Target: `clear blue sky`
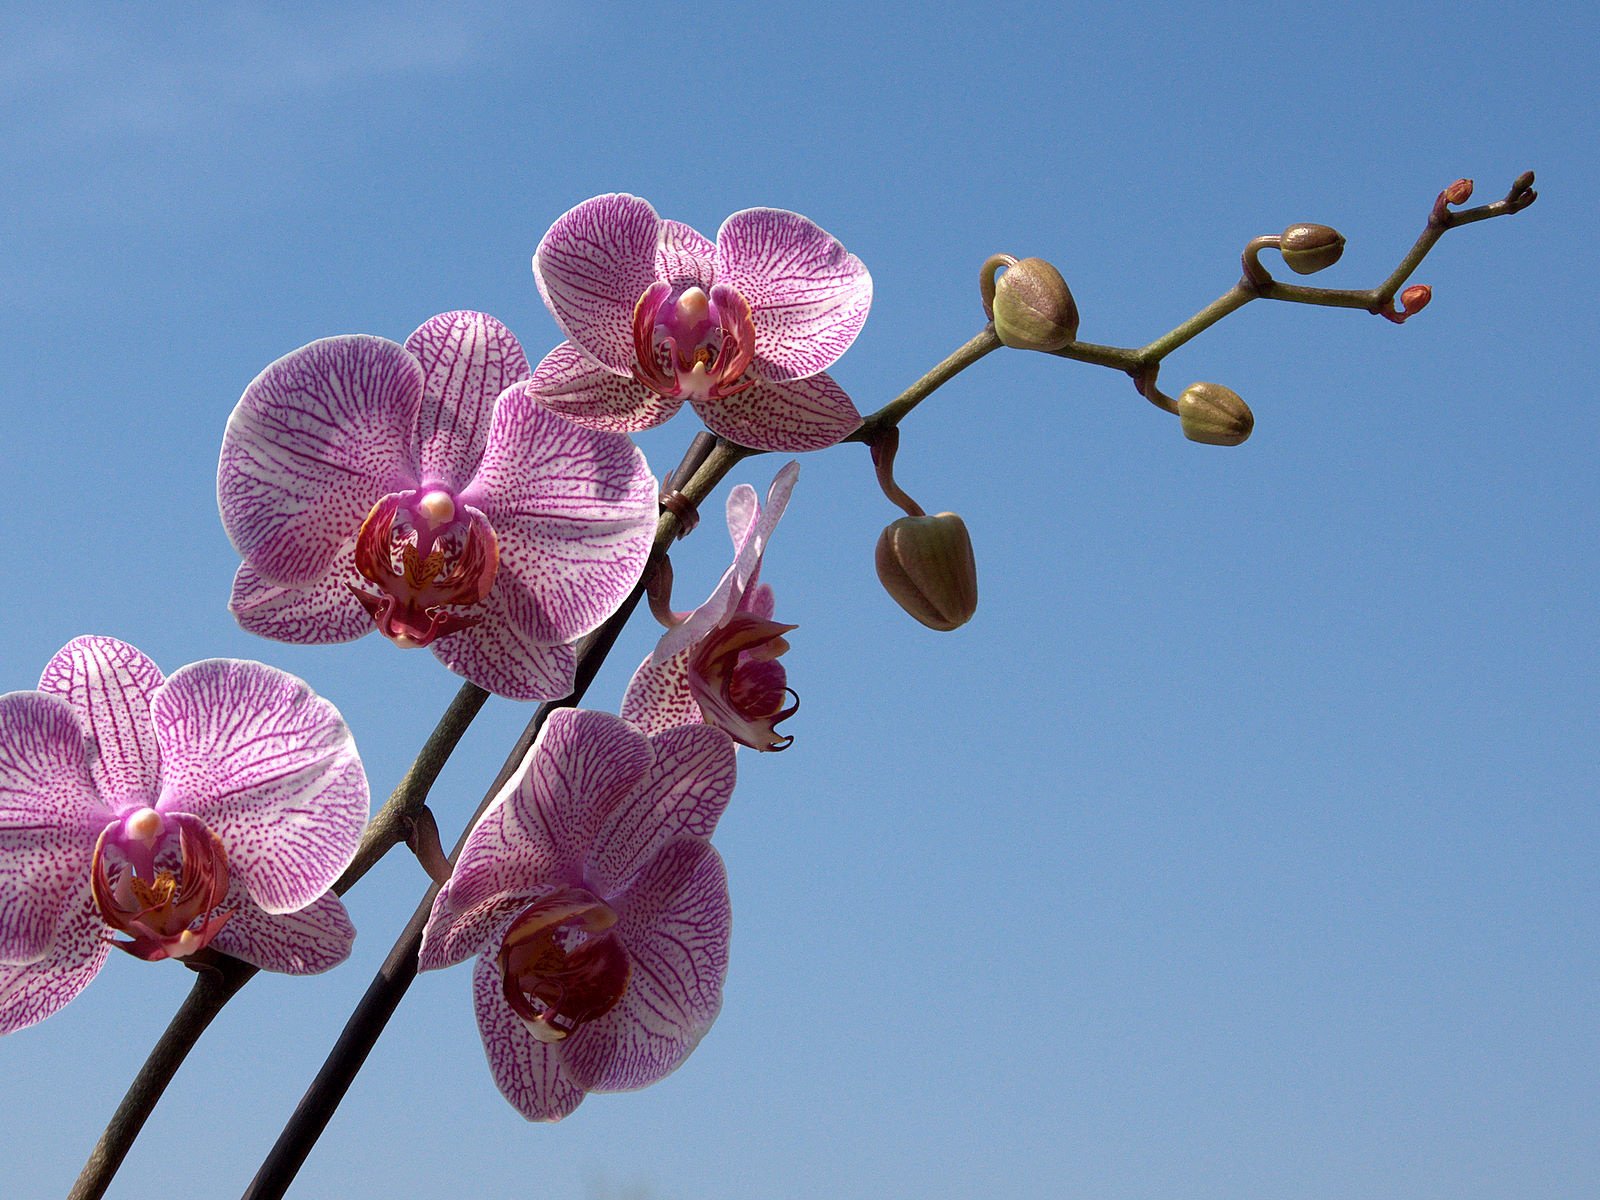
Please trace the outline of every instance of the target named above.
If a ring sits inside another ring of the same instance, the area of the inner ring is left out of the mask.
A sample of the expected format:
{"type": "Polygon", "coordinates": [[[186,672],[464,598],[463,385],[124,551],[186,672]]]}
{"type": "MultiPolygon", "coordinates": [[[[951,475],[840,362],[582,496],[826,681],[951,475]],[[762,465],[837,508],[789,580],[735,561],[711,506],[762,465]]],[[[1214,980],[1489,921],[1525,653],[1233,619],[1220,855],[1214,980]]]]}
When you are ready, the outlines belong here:
{"type": "MultiPolygon", "coordinates": [[[[1412,242],[1438,189],[1467,174],[1488,200],[1531,166],[1543,195],[1528,213],[1451,233],[1416,277],[1434,287],[1432,308],[1403,328],[1356,313],[1254,304],[1168,360],[1163,383],[1218,380],[1251,402],[1258,431],[1237,451],[1193,445],[1110,371],[1014,352],[991,356],[906,424],[901,482],[929,508],[961,511],[977,543],[982,600],[976,620],[949,636],[915,626],[877,588],[871,547],[891,517],[858,446],[810,456],[767,560],[803,705],[786,755],[741,754],[741,787],[718,835],[733,887],[736,937],[723,1017],[681,1072],[640,1095],[594,1097],[559,1127],[527,1126],[494,1092],[470,1013],[467,969],[421,979],[301,1177],[296,1195],[803,1200],[1038,1198],[1477,1200],[1592,1197],[1600,1186],[1600,819],[1596,805],[1596,554],[1594,17],[1588,5],[1348,4],[1303,7],[1013,4],[889,7],[486,4],[423,5],[8,7],[0,36],[0,451],[10,498],[0,537],[9,583],[0,690],[32,687],[46,659],[75,634],[115,633],[174,668],[211,655],[255,657],[300,673],[347,714],[381,797],[458,685],[433,659],[378,643],[306,650],[249,638],[224,610],[235,559],[215,515],[214,468],[225,416],[260,367],[314,337],[358,331],[401,338],[434,312],[466,306],[496,314],[538,355],[559,337],[534,288],[528,257],[551,219],[593,193],[627,189],[709,233],[732,210],[766,204],[808,213],[869,264],[877,294],[864,334],[834,372],[865,410],[878,406],[980,327],[976,268],[993,251],[1052,258],[1075,287],[1086,340],[1141,345],[1226,289],[1247,238],[1308,219],[1338,225],[1350,244],[1329,285],[1371,286],[1412,242]]],[[[155,1114],[111,1195],[240,1192],[426,884],[417,865],[395,854],[349,897],[360,935],[350,964],[309,982],[262,977],[225,1011],[155,1114]]],[[[190,985],[187,971],[117,957],[66,1011],[0,1043],[0,1192],[27,1200],[63,1194],[129,1079],[190,985]]],[[[530,708],[494,701],[435,790],[435,810],[452,838],[530,708]]],[[[710,587],[726,555],[715,518],[674,557],[688,599],[710,587]]],[[[612,708],[653,635],[640,624],[596,683],[589,703],[612,708]]],[[[691,433],[688,415],[639,439],[656,470],[669,469],[691,433]]],[[[764,457],[736,473],[763,488],[780,461],[764,457]]]]}

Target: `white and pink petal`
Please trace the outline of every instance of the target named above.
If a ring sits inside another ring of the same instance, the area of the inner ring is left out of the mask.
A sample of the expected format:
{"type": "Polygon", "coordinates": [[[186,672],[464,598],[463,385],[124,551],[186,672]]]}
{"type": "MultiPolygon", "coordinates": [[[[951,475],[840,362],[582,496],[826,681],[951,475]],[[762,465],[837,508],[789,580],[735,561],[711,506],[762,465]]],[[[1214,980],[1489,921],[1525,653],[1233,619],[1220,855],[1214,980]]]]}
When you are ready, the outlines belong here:
{"type": "Polygon", "coordinates": [[[0,696],[0,963],[30,963],[46,956],[61,934],[62,927],[85,895],[96,838],[114,817],[101,803],[92,776],[79,714],[61,697],[40,692],[18,692],[0,696]]]}
{"type": "Polygon", "coordinates": [[[330,891],[296,912],[273,914],[256,907],[235,883],[222,907],[232,909],[232,915],[210,943],[217,949],[263,969],[294,975],[314,974],[330,969],[348,959],[356,932],[342,901],[330,891]]]}
{"type": "Polygon", "coordinates": [[[735,744],[723,731],[699,723],[679,726],[654,735],[650,740],[655,759],[633,796],[612,811],[596,840],[588,875],[589,883],[608,896],[629,890],[633,877],[669,842],[685,835],[709,840],[733,793],[736,779],[735,744]]]}
{"type": "Polygon", "coordinates": [[[514,574],[534,600],[537,614],[534,636],[548,644],[568,643],[598,627],[619,607],[638,580],[650,550],[658,515],[656,485],[644,457],[625,435],[584,430],[542,409],[524,389],[512,388],[500,397],[480,472],[460,499],[484,511],[499,541],[500,571],[514,574]]]}
{"type": "Polygon", "coordinates": [[[586,200],[558,218],[540,242],[532,265],[539,290],[562,332],[596,360],[618,374],[630,374],[635,358],[632,328],[633,311],[642,293],[656,280],[656,257],[663,223],[648,201],[626,194],[606,194],[586,200]]]}
{"type": "Polygon", "coordinates": [[[335,563],[323,576],[305,586],[291,587],[268,582],[246,562],[236,572],[228,607],[244,630],[275,640],[298,644],[333,644],[351,641],[373,630],[373,619],[352,593],[347,582],[355,576],[352,567],[354,538],[350,539],[348,552],[338,552],[335,563]]]}
{"type": "Polygon", "coordinates": [[[655,427],[671,418],[683,404],[681,399],[666,399],[629,376],[616,374],[594,361],[571,341],[561,343],[545,356],[534,372],[527,390],[542,407],[583,428],[600,432],[631,433],[655,427]]]}
{"type": "Polygon", "coordinates": [[[150,698],[164,681],[159,667],[141,651],[118,639],[102,636],[82,636],[71,641],[49,661],[41,675],[39,690],[60,697],[72,705],[91,740],[90,768],[102,800],[115,811],[153,804],[159,785],[160,761],[150,717],[150,698]]]}
{"type": "Polygon", "coordinates": [[[493,694],[516,700],[557,699],[571,694],[578,660],[572,644],[547,644],[539,635],[540,620],[536,601],[511,572],[499,572],[489,594],[470,611],[481,619],[478,623],[435,640],[430,649],[447,668],[493,694]]]}
{"type": "Polygon", "coordinates": [[[715,281],[716,244],[687,224],[673,220],[662,220],[655,261],[656,278],[669,284],[674,290],[696,286],[709,293],[715,281]]]}
{"type": "Polygon", "coordinates": [[[626,948],[632,969],[624,997],[609,1013],[583,1026],[557,1047],[569,1076],[578,1086],[595,1091],[632,1090],[656,1082],[680,1066],[713,1023],[719,1011],[728,962],[731,914],[724,866],[712,845],[698,838],[685,836],[668,843],[641,873],[627,893],[609,900],[620,916],[614,931],[626,948]]]}
{"type": "Polygon", "coordinates": [[[318,340],[273,362],[248,386],[228,421],[218,471],[218,498],[225,531],[242,557],[273,583],[302,585],[321,577],[382,495],[417,485],[414,442],[423,390],[423,370],[413,355],[393,341],[366,335],[351,335],[318,340]]]}
{"type": "Polygon", "coordinates": [[[689,650],[685,649],[657,663],[654,655],[647,657],[630,679],[619,710],[619,715],[649,736],[678,726],[703,722],[703,718],[689,688],[688,675],[689,650]]]}
{"type": "Polygon", "coordinates": [[[858,428],[862,418],[847,393],[826,372],[787,382],[758,382],[743,391],[712,401],[695,402],[695,407],[710,430],[740,444],[765,451],[798,452],[822,449],[838,443],[858,428]]]}
{"type": "Polygon", "coordinates": [[[78,995],[99,972],[112,946],[85,887],[83,897],[59,936],[43,957],[27,964],[0,965],[0,1036],[36,1023],[53,1014],[78,995]]]}
{"type": "Polygon", "coordinates": [[[872,280],[865,266],[838,241],[804,216],[783,210],[759,208],[733,214],[724,223],[717,236],[716,278],[739,292],[750,305],[756,340],[752,373],[767,380],[792,380],[808,377],[826,369],[846,351],[863,326],[872,302],[872,280]]]}
{"type": "Polygon", "coordinates": [[[163,758],[162,812],[187,812],[201,818],[224,845],[231,870],[257,904],[271,914],[303,909],[329,888],[354,855],[369,809],[368,784],[352,738],[337,709],[295,676],[260,663],[215,658],[180,668],[157,694],[151,707],[163,758]]]}
{"type": "Polygon", "coordinates": [[[529,363],[517,338],[496,318],[477,311],[453,311],[432,317],[408,337],[405,346],[422,367],[424,386],[417,427],[417,455],[422,483],[439,483],[456,492],[465,486],[476,471],[489,430],[495,400],[505,388],[529,378],[529,363]]]}

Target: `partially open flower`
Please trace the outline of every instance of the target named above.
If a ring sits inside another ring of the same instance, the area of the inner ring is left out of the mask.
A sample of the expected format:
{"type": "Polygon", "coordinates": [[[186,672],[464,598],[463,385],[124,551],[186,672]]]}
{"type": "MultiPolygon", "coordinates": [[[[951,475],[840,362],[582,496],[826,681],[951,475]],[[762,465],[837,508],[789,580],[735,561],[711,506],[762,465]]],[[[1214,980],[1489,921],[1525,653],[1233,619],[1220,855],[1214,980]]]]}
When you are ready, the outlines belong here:
{"type": "Polygon", "coordinates": [[[478,955],[473,984],[477,1021],[495,1081],[506,1098],[529,1120],[558,1120],[576,1108],[587,1092],[633,1090],[662,1079],[685,1060],[717,1016],[728,959],[730,908],[723,864],[708,840],[732,793],[735,775],[733,743],[723,734],[703,725],[675,728],[650,738],[611,714],[568,709],[553,713],[517,772],[469,836],[452,877],[436,897],[418,958],[422,971],[445,967],[478,955]]]}
{"type": "Polygon", "coordinates": [[[266,969],[301,974],[325,970],[347,957],[354,934],[344,907],[328,890],[354,855],[368,811],[367,782],[350,735],[336,710],[294,677],[260,663],[213,659],[183,667],[166,680],[153,662],[131,646],[107,637],[82,637],[69,644],[47,664],[38,690],[0,696],[0,1034],[22,1028],[55,1012],[89,983],[114,945],[145,961],[189,958],[210,946],[266,969]]]}
{"type": "Polygon", "coordinates": [[[1230,446],[1238,445],[1248,438],[1253,429],[1253,414],[1237,393],[1220,384],[1201,382],[1192,384],[1181,393],[1176,402],[1182,430],[1186,438],[1199,443],[1230,446]]]}
{"type": "Polygon", "coordinates": [[[882,531],[876,549],[877,576],[890,596],[910,615],[927,627],[946,632],[965,624],[974,615],[977,603],[977,578],[972,543],[964,522],[957,514],[948,512],[929,516],[907,516],[894,521],[882,531]]]}
{"type": "Polygon", "coordinates": [[[742,745],[765,751],[786,749],[794,738],[776,733],[776,725],[796,712],[784,667],[776,660],[790,648],[785,636],[797,626],[774,622],[775,600],[772,588],[758,578],[767,543],[784,511],[800,467],[790,462],[774,478],[764,507],[749,484],[732,488],[727,503],[728,525],[736,556],[710,597],[694,611],[679,615],[629,682],[620,714],[649,734],[687,723],[705,722],[722,729],[742,745]]]}

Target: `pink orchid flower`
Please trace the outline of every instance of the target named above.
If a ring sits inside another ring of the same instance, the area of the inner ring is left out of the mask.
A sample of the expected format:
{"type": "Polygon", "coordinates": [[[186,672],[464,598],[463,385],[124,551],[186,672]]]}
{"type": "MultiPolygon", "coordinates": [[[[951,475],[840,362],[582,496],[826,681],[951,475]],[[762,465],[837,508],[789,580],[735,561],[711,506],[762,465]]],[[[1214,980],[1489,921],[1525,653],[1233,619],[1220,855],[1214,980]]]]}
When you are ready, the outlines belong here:
{"type": "Polygon", "coordinates": [[[758,581],[768,539],[786,508],[800,465],[791,462],[777,472],[763,509],[752,487],[742,484],[729,492],[726,518],[736,557],[709,598],[693,612],[668,616],[671,626],[631,679],[621,706],[621,715],[648,734],[685,724],[704,722],[720,728],[740,744],[764,751],[786,749],[794,738],[777,734],[774,725],[794,714],[799,704],[784,704],[791,695],[784,667],[776,659],[790,648],[784,635],[797,627],[773,621],[775,597],[771,586],[758,581]]]}
{"type": "Polygon", "coordinates": [[[649,738],[616,716],[594,711],[560,710],[552,714],[521,767],[467,839],[454,874],[436,898],[420,951],[420,970],[443,968],[478,955],[473,984],[477,1020],[495,1082],[509,1101],[530,1120],[557,1120],[573,1111],[589,1091],[629,1091],[659,1081],[685,1060],[718,1014],[728,958],[730,911],[724,866],[708,840],[732,793],[735,776],[733,745],[723,734],[703,726],[677,729],[649,738]]]}
{"type": "Polygon", "coordinates": [[[369,335],[335,337],[314,342],[270,364],[248,387],[228,422],[217,479],[224,528],[243,558],[229,606],[245,629],[279,640],[304,643],[346,642],[376,627],[402,647],[430,645],[445,666],[491,692],[516,699],[556,698],[570,693],[575,665],[573,642],[610,617],[634,586],[648,554],[657,519],[656,487],[643,457],[626,436],[580,429],[543,411],[528,394],[526,357],[512,333],[485,313],[453,312],[431,318],[402,345],[369,335]]]}
{"type": "Polygon", "coordinates": [[[872,286],[868,270],[834,238],[799,214],[775,209],[748,209],[726,219],[714,244],[686,224],[661,219],[649,203],[632,195],[608,194],[583,202],[559,218],[543,238],[533,260],[536,283],[567,340],[546,356],[533,375],[533,391],[543,405],[587,429],[634,432],[661,424],[688,400],[712,431],[751,448],[784,452],[814,450],[835,444],[859,426],[860,416],[847,394],[825,371],[854,341],[870,309],[872,286]]]}
{"type": "Polygon", "coordinates": [[[210,946],[268,970],[302,974],[324,971],[347,958],[355,934],[343,905],[328,890],[356,852],[368,811],[368,785],[351,736],[336,709],[291,675],[260,663],[217,659],[186,665],[167,679],[143,653],[110,637],[80,637],[47,664],[37,690],[0,695],[0,1034],[40,1021],[70,1001],[97,974],[113,945],[147,961],[190,956],[210,946]]]}

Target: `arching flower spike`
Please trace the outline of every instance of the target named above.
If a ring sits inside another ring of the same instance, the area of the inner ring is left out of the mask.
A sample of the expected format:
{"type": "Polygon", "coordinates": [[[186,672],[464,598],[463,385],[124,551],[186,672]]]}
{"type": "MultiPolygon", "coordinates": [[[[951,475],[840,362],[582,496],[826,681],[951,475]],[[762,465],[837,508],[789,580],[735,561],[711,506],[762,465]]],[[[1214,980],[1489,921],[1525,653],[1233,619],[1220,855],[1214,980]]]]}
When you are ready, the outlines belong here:
{"type": "Polygon", "coordinates": [[[871,305],[871,277],[858,258],[807,218],[779,209],[749,209],[726,219],[714,244],[683,223],[661,219],[647,201],[614,193],[587,200],[559,218],[543,238],[534,257],[535,281],[568,340],[545,357],[533,375],[533,391],[543,405],[587,429],[635,432],[662,423],[688,400],[711,430],[747,447],[784,452],[814,450],[834,444],[858,427],[861,417],[846,393],[825,373],[858,335],[871,305]]]}
{"type": "Polygon", "coordinates": [[[759,580],[762,559],[769,539],[785,509],[800,467],[791,461],[776,474],[763,508],[749,484],[731,490],[727,503],[728,526],[735,552],[734,560],[709,598],[701,606],[678,619],[631,678],[621,706],[621,715],[649,734],[685,724],[703,722],[720,728],[742,744],[762,751],[786,749],[794,738],[776,733],[775,725],[795,713],[784,667],[776,660],[790,648],[784,635],[797,627],[775,622],[773,588],[759,580]]]}
{"type": "Polygon", "coordinates": [[[294,676],[256,662],[210,660],[183,667],[166,680],[151,659],[111,637],[82,637],[65,646],[47,665],[38,690],[0,695],[0,1034],[34,1024],[70,1001],[97,973],[114,945],[145,961],[189,957],[210,946],[269,970],[300,974],[326,970],[347,958],[355,934],[342,903],[327,891],[354,855],[368,812],[368,786],[353,740],[337,711],[294,676]]]}
{"type": "Polygon", "coordinates": [[[616,716],[593,711],[559,710],[552,714],[517,773],[469,836],[453,875],[436,898],[420,951],[420,970],[443,968],[478,955],[473,984],[477,1020],[495,1081],[506,1098],[530,1120],[557,1120],[574,1110],[587,1092],[633,1090],[662,1079],[684,1061],[717,1017],[727,965],[730,911],[724,866],[708,840],[732,793],[735,776],[733,744],[719,731],[702,726],[677,729],[649,738],[616,716]]]}
{"type": "Polygon", "coordinates": [[[456,311],[431,318],[402,345],[359,334],[316,341],[271,364],[246,390],[228,423],[217,476],[224,527],[243,559],[229,606],[246,630],[279,640],[306,643],[344,642],[376,628],[400,646],[429,646],[446,666],[491,692],[518,699],[555,698],[570,692],[576,660],[571,643],[605,621],[629,593],[645,563],[656,521],[655,485],[643,457],[625,436],[580,429],[543,411],[527,393],[527,360],[512,333],[486,314],[456,311]]]}

